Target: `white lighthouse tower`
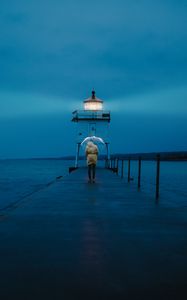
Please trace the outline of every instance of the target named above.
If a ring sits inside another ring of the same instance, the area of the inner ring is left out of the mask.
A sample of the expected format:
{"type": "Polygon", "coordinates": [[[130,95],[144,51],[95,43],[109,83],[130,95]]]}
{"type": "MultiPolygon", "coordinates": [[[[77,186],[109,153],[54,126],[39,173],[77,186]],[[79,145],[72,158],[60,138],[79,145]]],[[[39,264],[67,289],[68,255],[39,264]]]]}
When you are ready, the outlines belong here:
{"type": "Polygon", "coordinates": [[[106,155],[108,160],[110,158],[109,147],[110,144],[109,139],[109,131],[110,115],[110,111],[107,111],[103,110],[103,102],[101,99],[97,98],[94,89],[92,92],[92,96],[89,98],[83,101],[83,109],[81,110],[76,110],[72,113],[73,115],[72,122],[76,122],[77,124],[77,137],[76,141],[77,147],[76,154],[75,167],[77,167],[79,158],[80,146],[83,141],[86,137],[90,137],[95,136],[101,138],[104,142],[106,147],[106,155]]]}

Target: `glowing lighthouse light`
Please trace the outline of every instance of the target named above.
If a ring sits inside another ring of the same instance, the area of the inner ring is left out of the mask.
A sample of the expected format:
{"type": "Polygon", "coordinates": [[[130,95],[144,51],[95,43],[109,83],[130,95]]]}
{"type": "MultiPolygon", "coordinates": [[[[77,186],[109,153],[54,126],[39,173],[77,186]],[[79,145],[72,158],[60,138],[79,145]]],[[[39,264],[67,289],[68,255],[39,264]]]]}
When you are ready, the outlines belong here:
{"type": "Polygon", "coordinates": [[[84,101],[84,110],[89,110],[94,111],[103,110],[103,101],[97,98],[96,98],[94,89],[92,92],[92,96],[84,101]]]}

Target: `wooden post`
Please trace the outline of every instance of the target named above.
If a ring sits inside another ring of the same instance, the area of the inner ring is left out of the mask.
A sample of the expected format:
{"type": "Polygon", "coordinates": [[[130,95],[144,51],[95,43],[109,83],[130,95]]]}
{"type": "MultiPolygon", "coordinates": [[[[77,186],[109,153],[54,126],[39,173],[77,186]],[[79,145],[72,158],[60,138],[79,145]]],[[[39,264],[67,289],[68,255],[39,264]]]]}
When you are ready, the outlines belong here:
{"type": "Polygon", "coordinates": [[[130,158],[128,161],[128,182],[130,182],[130,158]]]}
{"type": "Polygon", "coordinates": [[[114,168],[115,161],[114,158],[112,158],[111,163],[111,169],[115,169],[114,168]]]}
{"type": "Polygon", "coordinates": [[[116,174],[118,175],[119,161],[118,157],[116,160],[116,174]]]}
{"type": "Polygon", "coordinates": [[[112,159],[110,157],[109,162],[109,168],[112,168],[112,159]]]}
{"type": "Polygon", "coordinates": [[[107,152],[107,161],[111,160],[110,159],[110,152],[109,143],[105,143],[107,152]]]}
{"type": "Polygon", "coordinates": [[[109,166],[109,162],[106,157],[105,162],[105,168],[107,169],[109,166]]]}
{"type": "Polygon", "coordinates": [[[121,169],[121,178],[123,178],[124,174],[124,160],[122,158],[121,169]]]}
{"type": "Polygon", "coordinates": [[[159,189],[160,175],[160,156],[158,153],[157,157],[157,161],[156,172],[156,199],[160,198],[159,197],[159,189]]]}
{"type": "Polygon", "coordinates": [[[114,166],[114,159],[112,157],[111,162],[111,167],[113,170],[114,166]]]}
{"type": "Polygon", "coordinates": [[[140,189],[141,183],[141,157],[139,157],[138,164],[138,189],[140,189]]]}
{"type": "Polygon", "coordinates": [[[115,170],[115,163],[116,159],[114,157],[113,162],[113,167],[115,170]]]}

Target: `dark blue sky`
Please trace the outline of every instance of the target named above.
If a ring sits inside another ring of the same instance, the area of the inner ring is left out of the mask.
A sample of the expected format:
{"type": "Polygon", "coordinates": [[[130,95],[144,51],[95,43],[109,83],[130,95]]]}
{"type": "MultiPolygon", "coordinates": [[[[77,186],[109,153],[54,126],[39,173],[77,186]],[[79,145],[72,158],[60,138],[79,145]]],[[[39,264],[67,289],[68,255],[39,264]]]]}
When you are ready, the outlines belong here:
{"type": "Polygon", "coordinates": [[[74,154],[75,127],[71,121],[71,113],[74,109],[81,108],[83,99],[88,97],[93,87],[96,89],[97,95],[105,101],[105,108],[110,109],[112,114],[111,129],[111,148],[113,152],[123,152],[187,150],[187,1],[167,0],[117,0],[113,1],[59,0],[34,0],[30,1],[20,0],[1,0],[0,5],[0,141],[0,158],[13,157],[48,156],[54,156],[74,154]]]}

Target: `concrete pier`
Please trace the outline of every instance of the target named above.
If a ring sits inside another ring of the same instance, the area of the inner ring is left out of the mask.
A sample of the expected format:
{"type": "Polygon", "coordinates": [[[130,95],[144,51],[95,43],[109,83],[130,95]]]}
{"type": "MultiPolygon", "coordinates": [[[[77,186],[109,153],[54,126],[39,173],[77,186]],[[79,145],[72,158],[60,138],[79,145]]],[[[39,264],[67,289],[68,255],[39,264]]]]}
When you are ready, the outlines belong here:
{"type": "Polygon", "coordinates": [[[97,169],[97,179],[95,184],[88,184],[87,179],[87,172],[86,168],[81,168],[24,200],[11,209],[3,211],[0,218],[0,296],[2,300],[22,299],[26,300],[51,299],[138,299],[146,300],[155,299],[174,300],[187,299],[187,207],[181,209],[166,207],[155,203],[154,198],[150,198],[108,170],[104,169],[97,169]]]}

